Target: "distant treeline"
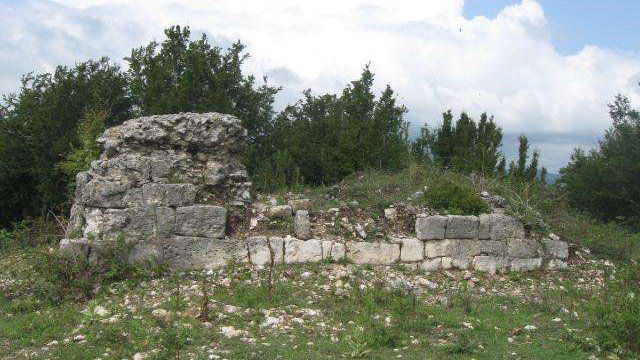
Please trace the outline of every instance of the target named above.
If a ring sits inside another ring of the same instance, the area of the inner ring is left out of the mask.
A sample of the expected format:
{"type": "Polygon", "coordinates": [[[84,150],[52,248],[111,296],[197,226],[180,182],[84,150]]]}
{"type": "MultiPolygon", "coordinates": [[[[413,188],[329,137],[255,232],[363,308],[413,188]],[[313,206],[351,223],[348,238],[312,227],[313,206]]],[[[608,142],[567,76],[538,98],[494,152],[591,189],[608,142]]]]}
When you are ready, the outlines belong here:
{"type": "MultiPolygon", "coordinates": [[[[305,184],[317,185],[334,183],[355,172],[373,169],[390,172],[405,167],[409,161],[432,161],[449,168],[519,181],[543,181],[547,170],[539,168],[537,150],[530,156],[528,139],[521,135],[518,161],[507,164],[501,151],[502,131],[491,116],[481,114],[478,122],[463,112],[455,122],[451,111],[444,112],[441,126],[432,129],[424,126],[415,140],[409,141],[405,107],[399,104],[392,88],[387,85],[378,97],[372,91],[374,76],[369,66],[365,66],[359,79],[352,81],[338,94],[317,95],[306,89],[302,99],[279,112],[273,111],[274,98],[280,89],[242,73],[241,66],[248,56],[239,41],[225,50],[210,44],[206,36],[193,40],[188,27],[175,26],[165,30],[166,37],[161,43],[153,42],[133,50],[125,60],[129,64],[127,72],[106,58],[84,62],[72,67],[59,66],[53,73],[25,75],[18,93],[4,96],[0,104],[0,226],[29,217],[44,216],[51,212],[64,213],[70,203],[75,173],[84,169],[99,154],[94,141],[104,128],[137,116],[193,111],[200,112],[214,111],[233,114],[241,119],[249,134],[249,149],[245,163],[256,186],[262,191],[305,184]]],[[[573,162],[565,169],[566,189],[586,191],[585,185],[580,183],[585,163],[593,167],[593,154],[576,153],[573,162]]],[[[628,112],[623,118],[630,119],[638,113],[628,112]]],[[[621,121],[632,125],[631,120],[621,121]]]]}

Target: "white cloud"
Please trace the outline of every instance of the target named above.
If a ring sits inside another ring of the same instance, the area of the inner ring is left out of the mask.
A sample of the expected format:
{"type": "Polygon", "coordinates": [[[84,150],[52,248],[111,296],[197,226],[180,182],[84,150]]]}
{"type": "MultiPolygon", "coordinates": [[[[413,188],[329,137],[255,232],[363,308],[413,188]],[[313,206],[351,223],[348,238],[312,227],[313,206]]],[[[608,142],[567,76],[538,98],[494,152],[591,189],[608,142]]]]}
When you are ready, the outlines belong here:
{"type": "Polygon", "coordinates": [[[8,6],[0,16],[6,35],[0,41],[0,92],[16,89],[18,74],[31,70],[49,70],[58,63],[67,64],[105,54],[117,60],[128,54],[131,48],[162,37],[162,30],[173,24],[190,24],[193,31],[206,31],[211,38],[226,43],[240,38],[252,55],[246,70],[257,75],[270,75],[273,82],[286,87],[278,104],[294,101],[305,87],[318,92],[336,92],[359,74],[364,64],[371,62],[379,88],[390,82],[410,111],[409,117],[415,128],[425,122],[436,123],[442,111],[451,108],[457,112],[465,110],[476,116],[485,111],[492,113],[508,134],[528,133],[536,139],[535,146],[542,148],[542,162],[554,170],[566,162],[573,146],[593,143],[608,124],[606,104],[619,91],[640,100],[636,84],[640,77],[640,55],[587,46],[575,54],[564,56],[552,46],[543,9],[536,1],[529,0],[507,7],[494,18],[478,17],[469,20],[463,16],[464,0],[414,0],[400,1],[374,0],[303,2],[298,0],[256,1],[221,0],[215,1],[198,0],[141,2],[118,0],[64,1],[31,0],[8,6]]]}

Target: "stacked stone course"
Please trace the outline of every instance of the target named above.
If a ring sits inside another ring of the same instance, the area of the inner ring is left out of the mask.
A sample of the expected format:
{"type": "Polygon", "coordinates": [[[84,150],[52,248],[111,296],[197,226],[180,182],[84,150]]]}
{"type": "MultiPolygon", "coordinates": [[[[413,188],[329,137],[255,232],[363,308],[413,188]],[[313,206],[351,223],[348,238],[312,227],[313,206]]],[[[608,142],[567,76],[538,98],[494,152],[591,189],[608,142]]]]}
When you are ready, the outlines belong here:
{"type": "MultiPolygon", "coordinates": [[[[107,130],[98,140],[102,150],[100,159],[92,163],[90,170],[77,175],[76,201],[72,209],[67,239],[61,242],[61,249],[82,256],[99,256],[100,248],[121,238],[134,245],[130,261],[152,257],[178,268],[213,268],[236,262],[248,262],[261,268],[272,263],[290,263],[348,259],[357,264],[391,265],[400,263],[415,269],[431,270],[444,269],[473,269],[491,272],[503,270],[524,271],[539,269],[560,269],[567,266],[568,244],[553,237],[538,239],[527,237],[523,226],[517,219],[503,214],[484,214],[479,216],[437,215],[420,215],[415,222],[415,237],[392,238],[385,242],[343,241],[313,238],[309,214],[310,201],[306,199],[293,200],[290,205],[272,206],[267,213],[268,218],[279,219],[294,217],[295,237],[268,237],[262,236],[234,239],[226,236],[227,206],[243,206],[250,203],[250,183],[241,161],[245,146],[246,131],[235,117],[216,113],[200,114],[188,113],[137,118],[107,130]]],[[[385,210],[385,218],[395,218],[395,212],[385,210]]],[[[362,228],[361,239],[366,237],[362,228]]]]}

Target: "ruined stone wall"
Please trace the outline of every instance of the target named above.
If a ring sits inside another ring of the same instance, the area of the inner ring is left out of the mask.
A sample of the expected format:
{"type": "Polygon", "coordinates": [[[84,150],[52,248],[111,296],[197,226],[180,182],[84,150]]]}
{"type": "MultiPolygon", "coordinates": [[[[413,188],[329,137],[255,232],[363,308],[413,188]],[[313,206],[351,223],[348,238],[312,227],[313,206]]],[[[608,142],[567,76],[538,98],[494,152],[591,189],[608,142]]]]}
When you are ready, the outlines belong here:
{"type": "Polygon", "coordinates": [[[91,244],[83,247],[89,251],[120,238],[135,245],[133,257],[154,256],[167,260],[179,259],[184,252],[206,253],[208,244],[214,239],[223,239],[225,234],[227,206],[243,206],[251,201],[250,188],[247,173],[241,162],[246,146],[246,131],[236,117],[215,113],[183,113],[179,114],[143,117],[126,121],[121,125],[107,129],[98,140],[102,152],[99,160],[92,162],[90,170],[77,174],[75,199],[67,232],[68,239],[61,246],[91,244]]]}
{"type": "MultiPolygon", "coordinates": [[[[230,238],[226,232],[227,207],[248,205],[251,201],[250,183],[241,161],[245,148],[246,131],[236,117],[214,113],[202,114],[185,113],[137,118],[107,130],[98,140],[102,150],[100,159],[92,163],[90,170],[78,174],[75,204],[72,210],[67,239],[61,241],[61,248],[85,256],[98,256],[103,247],[120,239],[132,245],[131,261],[152,257],[177,268],[210,268],[223,266],[231,262],[245,262],[261,267],[271,263],[289,263],[347,259],[357,264],[391,265],[401,263],[412,269],[434,270],[441,269],[474,269],[491,272],[503,270],[522,271],[541,269],[557,269],[565,267],[568,254],[567,244],[552,236],[545,238],[528,237],[522,224],[515,218],[499,213],[476,216],[419,215],[415,221],[415,234],[399,235],[375,242],[314,238],[308,210],[311,205],[307,199],[293,200],[290,205],[271,206],[266,213],[267,218],[293,219],[295,236],[230,238]]],[[[361,239],[367,238],[358,223],[354,229],[361,239]]]]}

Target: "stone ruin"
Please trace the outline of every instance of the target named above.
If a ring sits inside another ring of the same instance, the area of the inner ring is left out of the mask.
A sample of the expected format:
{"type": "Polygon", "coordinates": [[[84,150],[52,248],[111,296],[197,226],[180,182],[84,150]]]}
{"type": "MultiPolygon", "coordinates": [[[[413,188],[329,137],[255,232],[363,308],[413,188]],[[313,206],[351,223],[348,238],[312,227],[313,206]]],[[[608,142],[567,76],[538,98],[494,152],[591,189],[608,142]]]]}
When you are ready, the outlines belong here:
{"type": "Polygon", "coordinates": [[[61,242],[61,249],[77,255],[92,257],[99,256],[101,248],[120,239],[132,245],[130,262],[152,257],[176,268],[210,268],[223,266],[231,262],[246,262],[261,267],[273,263],[290,263],[348,259],[357,264],[391,265],[402,264],[413,269],[431,270],[444,269],[473,269],[490,272],[505,270],[518,271],[564,268],[569,255],[568,244],[551,235],[543,238],[528,237],[523,226],[516,218],[500,213],[466,216],[418,215],[415,221],[415,234],[400,235],[386,240],[373,242],[312,237],[308,200],[298,200],[288,205],[273,205],[265,213],[270,218],[292,218],[296,236],[251,236],[244,238],[232,238],[227,232],[227,208],[248,206],[252,201],[247,173],[241,162],[246,146],[246,131],[236,117],[214,113],[183,113],[136,118],[109,129],[98,139],[102,152],[100,159],[92,163],[90,170],[78,174],[75,203],[72,208],[67,238],[61,242]]]}

